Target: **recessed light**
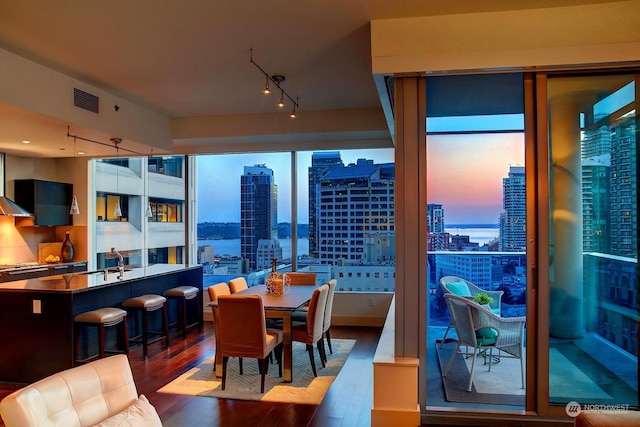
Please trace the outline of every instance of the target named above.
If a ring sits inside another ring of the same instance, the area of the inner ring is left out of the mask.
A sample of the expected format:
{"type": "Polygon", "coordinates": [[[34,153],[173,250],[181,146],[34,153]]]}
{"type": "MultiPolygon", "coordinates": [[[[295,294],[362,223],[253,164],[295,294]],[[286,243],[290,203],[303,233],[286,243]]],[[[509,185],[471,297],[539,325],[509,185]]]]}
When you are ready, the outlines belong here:
{"type": "Polygon", "coordinates": [[[22,143],[25,144],[29,144],[32,142],[29,140],[22,140],[22,143]]]}
{"type": "Polygon", "coordinates": [[[78,155],[82,155],[86,154],[86,153],[82,151],[78,151],[77,153],[78,155]]]}

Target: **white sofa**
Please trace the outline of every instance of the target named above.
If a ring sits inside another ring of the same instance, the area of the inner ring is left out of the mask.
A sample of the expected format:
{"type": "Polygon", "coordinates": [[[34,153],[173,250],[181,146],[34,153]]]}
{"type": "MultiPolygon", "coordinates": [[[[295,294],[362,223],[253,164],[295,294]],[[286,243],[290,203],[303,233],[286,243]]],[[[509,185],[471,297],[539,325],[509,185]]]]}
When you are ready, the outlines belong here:
{"type": "Polygon", "coordinates": [[[110,426],[163,426],[155,409],[148,401],[144,395],[138,397],[127,355],[115,355],[57,373],[14,392],[0,401],[0,412],[6,427],[54,426],[67,427],[110,426]]]}

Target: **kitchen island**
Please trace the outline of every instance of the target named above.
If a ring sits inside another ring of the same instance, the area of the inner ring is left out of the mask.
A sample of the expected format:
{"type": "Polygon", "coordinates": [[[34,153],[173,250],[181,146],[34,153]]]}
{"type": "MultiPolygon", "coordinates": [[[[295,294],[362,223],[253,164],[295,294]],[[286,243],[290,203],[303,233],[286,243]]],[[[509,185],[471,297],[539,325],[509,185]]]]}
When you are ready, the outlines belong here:
{"type": "MultiPolygon", "coordinates": [[[[129,298],[146,294],[162,294],[165,290],[182,285],[196,286],[202,294],[202,267],[198,265],[155,264],[151,266],[136,268],[125,271],[122,279],[118,279],[118,272],[89,272],[73,273],[0,283],[0,341],[4,345],[0,355],[0,382],[30,383],[73,366],[74,354],[73,318],[79,313],[104,307],[120,307],[122,302],[129,298]]],[[[132,317],[129,321],[130,333],[139,327],[138,320],[132,317]]],[[[170,308],[170,323],[176,311],[170,308]]],[[[86,348],[85,352],[93,352],[93,348],[86,348]]]]}

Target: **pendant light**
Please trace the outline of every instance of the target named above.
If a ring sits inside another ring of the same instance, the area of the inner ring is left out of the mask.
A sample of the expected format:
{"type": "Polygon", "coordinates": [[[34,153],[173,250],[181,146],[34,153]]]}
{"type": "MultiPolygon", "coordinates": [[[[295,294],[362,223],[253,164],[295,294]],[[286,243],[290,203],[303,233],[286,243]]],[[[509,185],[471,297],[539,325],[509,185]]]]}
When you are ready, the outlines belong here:
{"type": "Polygon", "coordinates": [[[150,198],[149,179],[149,163],[152,158],[152,152],[151,154],[148,158],[147,165],[147,172],[146,170],[147,178],[147,193],[148,203],[146,208],[145,215],[147,218],[151,218],[153,215],[150,202],[150,198]]]}
{"type": "MultiPolygon", "coordinates": [[[[116,170],[116,192],[118,195],[114,211],[114,216],[119,218],[122,217],[122,213],[120,205],[119,184],[119,163],[116,170]]],[[[112,138],[111,140],[114,144],[116,148],[117,160],[119,160],[119,149],[118,145],[122,140],[119,138],[112,138]]]]}
{"type": "Polygon", "coordinates": [[[70,215],[76,215],[80,214],[79,208],[78,204],[75,190],[76,178],[76,139],[74,136],[74,143],[73,148],[74,152],[73,173],[74,177],[73,178],[73,196],[71,205],[70,210],[70,215]]]}

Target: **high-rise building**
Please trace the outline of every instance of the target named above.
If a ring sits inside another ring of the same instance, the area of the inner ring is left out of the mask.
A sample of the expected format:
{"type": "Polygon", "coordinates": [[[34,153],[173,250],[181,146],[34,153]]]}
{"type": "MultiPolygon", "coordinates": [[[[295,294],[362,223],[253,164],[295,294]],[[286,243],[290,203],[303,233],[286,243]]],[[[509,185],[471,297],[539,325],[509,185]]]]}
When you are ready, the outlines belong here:
{"type": "Polygon", "coordinates": [[[428,234],[427,239],[428,251],[444,250],[448,250],[450,246],[450,234],[445,232],[444,210],[442,204],[428,204],[427,208],[428,208],[427,214],[428,234]]]}
{"type": "MultiPolygon", "coordinates": [[[[345,262],[374,262],[378,260],[367,260],[366,244],[373,234],[387,235],[394,231],[394,186],[395,172],[394,163],[374,164],[372,160],[359,159],[356,164],[351,164],[346,167],[333,167],[328,169],[320,181],[317,201],[318,223],[318,253],[321,260],[328,263],[345,262]]],[[[392,262],[395,257],[392,253],[389,257],[392,262]]]]}
{"type": "Polygon", "coordinates": [[[503,178],[503,206],[504,210],[500,215],[500,250],[506,252],[520,252],[526,250],[526,214],[525,181],[525,168],[520,166],[510,166],[508,177],[503,178]]]}
{"type": "Polygon", "coordinates": [[[326,173],[328,169],[335,167],[344,167],[340,152],[336,151],[328,152],[314,152],[312,155],[312,162],[308,172],[308,186],[309,220],[309,254],[317,256],[318,250],[318,214],[317,193],[322,176],[326,173]]]}
{"type": "Polygon", "coordinates": [[[603,154],[596,157],[587,158],[582,160],[582,202],[583,224],[583,252],[595,252],[607,254],[611,254],[610,229],[611,212],[610,189],[610,154],[603,154]]]}
{"type": "Polygon", "coordinates": [[[635,258],[637,254],[637,185],[636,162],[636,125],[632,116],[611,127],[611,178],[610,182],[611,202],[611,254],[621,256],[635,258]]]}
{"type": "Polygon", "coordinates": [[[244,173],[241,177],[241,199],[240,220],[241,230],[240,234],[241,242],[241,257],[248,259],[250,272],[257,268],[257,254],[258,242],[263,239],[271,240],[278,238],[277,227],[277,187],[274,181],[274,175],[272,170],[262,165],[244,166],[244,173]]]}

